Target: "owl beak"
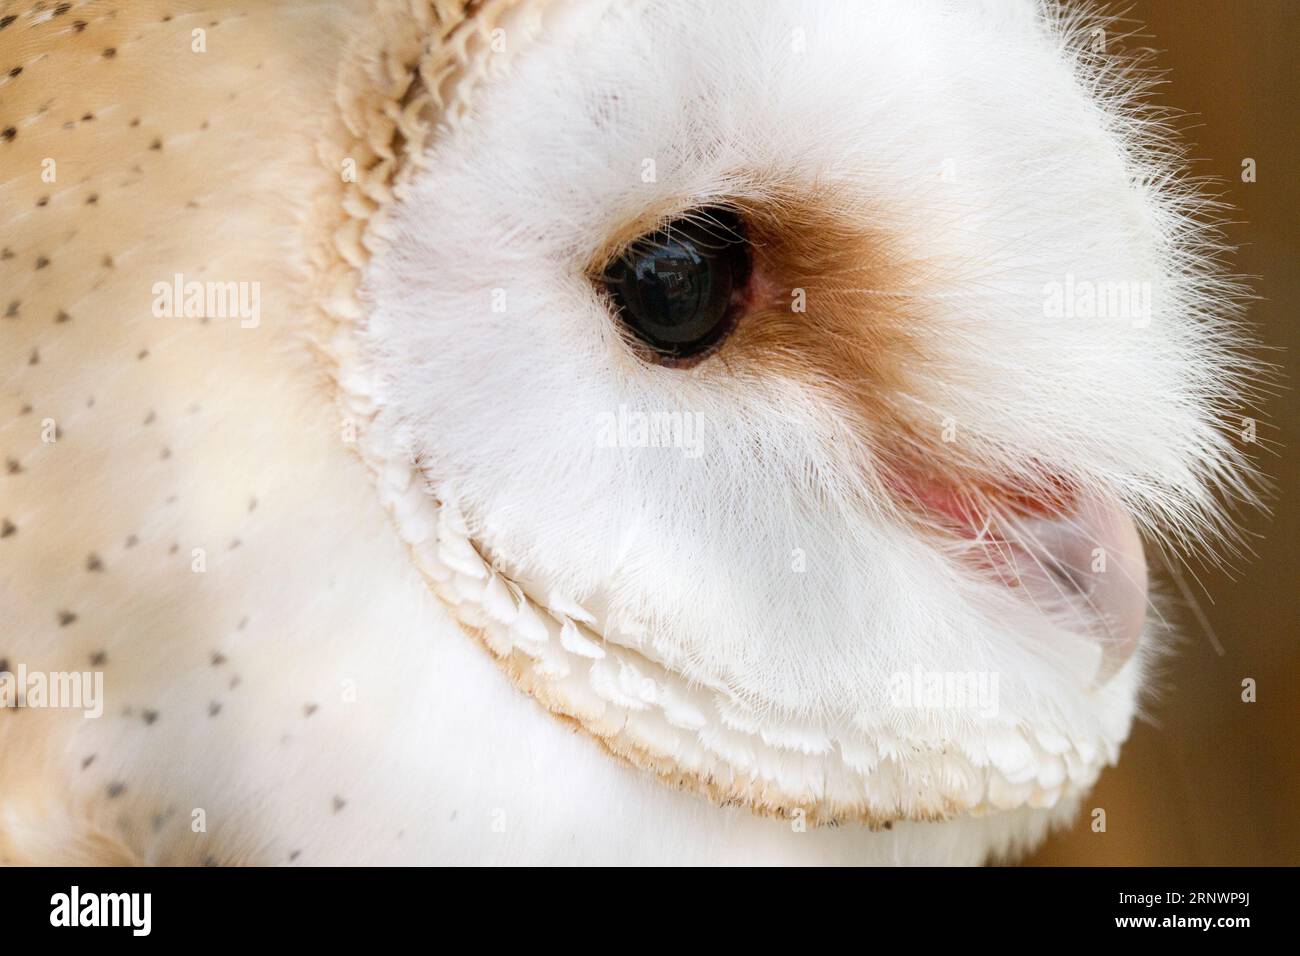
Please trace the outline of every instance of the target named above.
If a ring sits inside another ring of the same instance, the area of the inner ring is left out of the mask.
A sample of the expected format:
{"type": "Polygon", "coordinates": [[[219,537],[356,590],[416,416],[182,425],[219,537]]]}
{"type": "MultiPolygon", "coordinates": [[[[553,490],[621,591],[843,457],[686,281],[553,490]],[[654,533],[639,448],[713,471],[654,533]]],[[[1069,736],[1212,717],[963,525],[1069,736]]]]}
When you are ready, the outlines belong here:
{"type": "Polygon", "coordinates": [[[1080,678],[1099,686],[1115,675],[1138,647],[1146,622],[1148,577],[1142,542],[1133,520],[1120,504],[1101,492],[1085,492],[1066,478],[1040,482],[1036,491],[1014,493],[985,483],[942,481],[897,471],[889,475],[888,484],[912,510],[925,518],[929,526],[967,544],[958,554],[973,571],[998,581],[1054,622],[1054,653],[1075,662],[1080,678]],[[979,493],[960,493],[954,488],[979,487],[979,493]]]}
{"type": "Polygon", "coordinates": [[[1090,639],[1101,651],[1094,684],[1101,685],[1114,676],[1136,651],[1145,624],[1148,602],[1148,574],[1142,543],[1133,520],[1119,504],[1097,494],[1077,496],[1065,511],[1013,519],[1007,529],[1006,540],[1012,544],[1003,551],[1008,565],[1007,583],[1024,588],[1025,593],[1038,607],[1048,609],[1070,632],[1090,639]]]}

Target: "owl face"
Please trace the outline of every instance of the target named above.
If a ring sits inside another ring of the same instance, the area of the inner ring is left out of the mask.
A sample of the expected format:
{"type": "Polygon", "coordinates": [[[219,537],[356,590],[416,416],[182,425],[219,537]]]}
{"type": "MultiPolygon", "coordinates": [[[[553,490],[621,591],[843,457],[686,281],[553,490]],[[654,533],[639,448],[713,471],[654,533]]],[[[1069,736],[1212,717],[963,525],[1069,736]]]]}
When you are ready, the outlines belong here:
{"type": "MultiPolygon", "coordinates": [[[[620,755],[709,794],[769,811],[881,822],[975,810],[1066,806],[1116,754],[1136,709],[1156,629],[1141,538],[1178,545],[1214,534],[1216,487],[1239,489],[1239,456],[1217,423],[1234,405],[1245,363],[1233,353],[1231,287],[1215,271],[1198,195],[1178,177],[1158,117],[1140,110],[1095,40],[1106,24],[1054,14],[1033,4],[660,2],[525,7],[466,36],[466,53],[445,83],[427,148],[382,218],[383,243],[366,266],[351,378],[373,410],[365,444],[382,460],[413,471],[430,518],[408,538],[438,591],[543,705],[575,718],[620,755]]],[[[409,529],[415,504],[394,508],[409,529]]]]}

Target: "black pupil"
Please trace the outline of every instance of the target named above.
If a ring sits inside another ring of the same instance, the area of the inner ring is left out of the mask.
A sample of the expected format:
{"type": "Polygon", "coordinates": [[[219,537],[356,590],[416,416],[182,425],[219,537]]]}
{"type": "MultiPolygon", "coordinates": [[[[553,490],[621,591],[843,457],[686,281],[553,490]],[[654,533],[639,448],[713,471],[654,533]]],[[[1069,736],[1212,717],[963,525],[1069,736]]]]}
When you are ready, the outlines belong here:
{"type": "Polygon", "coordinates": [[[671,358],[687,358],[711,349],[732,329],[749,274],[749,253],[740,217],[732,210],[710,208],[672,222],[663,229],[640,238],[605,271],[604,279],[618,309],[621,321],[636,337],[661,355],[671,358]]]}

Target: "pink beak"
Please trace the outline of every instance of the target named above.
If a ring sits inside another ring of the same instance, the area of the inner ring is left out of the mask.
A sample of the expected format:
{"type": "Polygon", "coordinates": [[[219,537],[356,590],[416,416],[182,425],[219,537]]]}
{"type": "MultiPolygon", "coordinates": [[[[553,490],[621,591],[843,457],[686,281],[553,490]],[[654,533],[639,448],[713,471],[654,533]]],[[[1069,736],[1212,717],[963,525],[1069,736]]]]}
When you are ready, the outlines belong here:
{"type": "Polygon", "coordinates": [[[1070,630],[1093,638],[1101,647],[1102,655],[1095,682],[1100,685],[1114,675],[1135,652],[1146,621],[1148,576],[1142,542],[1132,519],[1117,503],[1094,496],[1080,496],[1062,513],[1016,519],[1007,537],[1016,544],[1006,549],[1014,579],[1040,607],[1064,607],[1063,622],[1070,630]]]}
{"type": "Polygon", "coordinates": [[[1135,652],[1146,622],[1148,576],[1142,542],[1132,519],[1118,503],[1101,495],[1079,493],[1066,481],[1052,482],[1041,494],[1029,496],[989,491],[974,500],[956,490],[957,485],[896,470],[887,478],[906,503],[939,527],[980,546],[970,553],[973,567],[993,576],[1060,623],[1063,630],[1094,642],[1101,651],[1093,682],[1098,686],[1113,676],[1135,652]],[[995,517],[987,512],[984,501],[1003,502],[995,517]]]}

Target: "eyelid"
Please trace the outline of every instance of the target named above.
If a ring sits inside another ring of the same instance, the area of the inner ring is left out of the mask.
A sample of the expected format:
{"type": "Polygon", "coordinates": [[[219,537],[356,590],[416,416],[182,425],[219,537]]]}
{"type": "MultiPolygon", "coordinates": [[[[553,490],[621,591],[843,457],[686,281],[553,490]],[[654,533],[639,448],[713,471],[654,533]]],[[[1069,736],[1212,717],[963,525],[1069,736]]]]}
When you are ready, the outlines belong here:
{"type": "Polygon", "coordinates": [[[648,210],[629,220],[612,232],[611,237],[595,251],[585,272],[590,278],[604,280],[606,271],[615,263],[626,257],[636,244],[648,236],[661,231],[673,223],[702,210],[713,209],[725,210],[745,222],[745,209],[741,204],[725,197],[687,202],[676,201],[653,210],[648,210]]]}

